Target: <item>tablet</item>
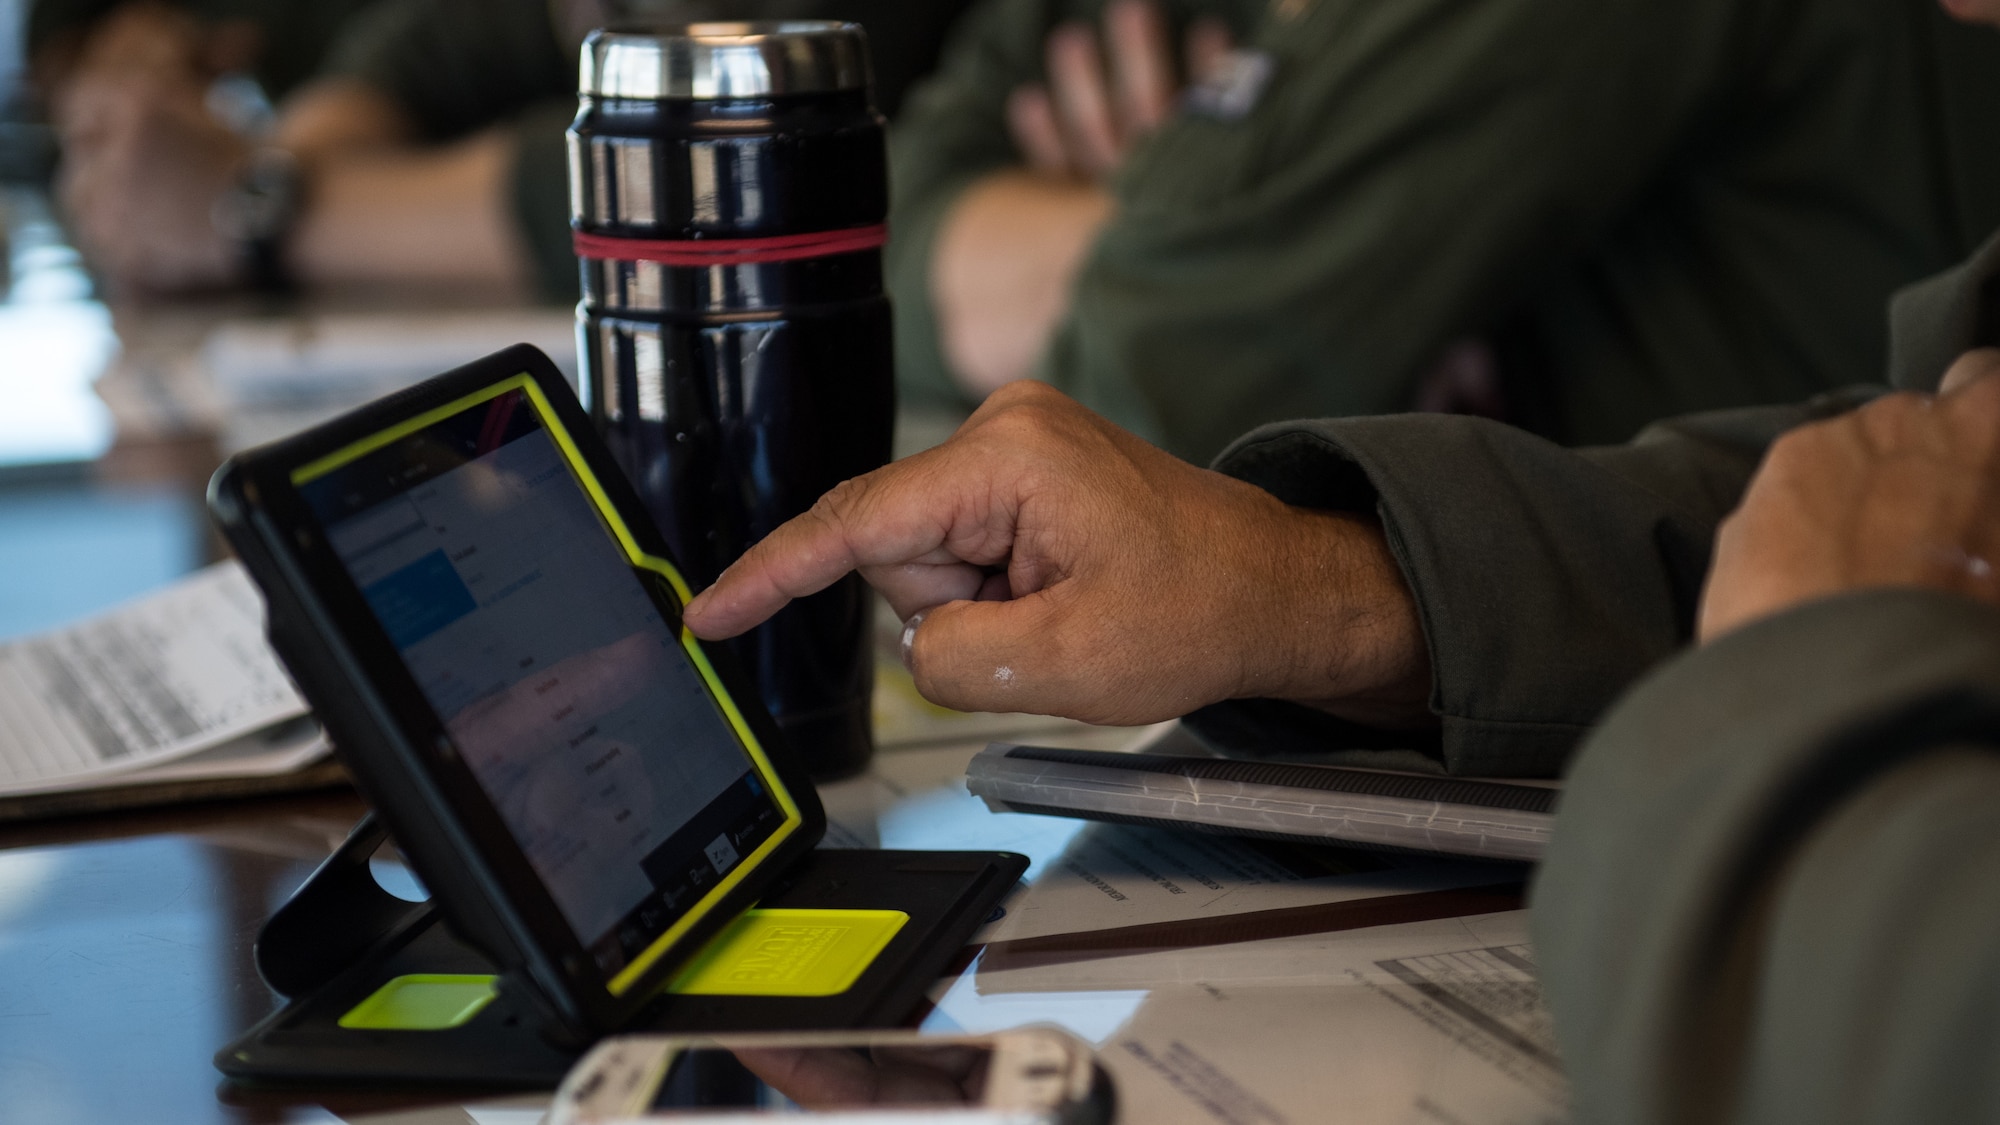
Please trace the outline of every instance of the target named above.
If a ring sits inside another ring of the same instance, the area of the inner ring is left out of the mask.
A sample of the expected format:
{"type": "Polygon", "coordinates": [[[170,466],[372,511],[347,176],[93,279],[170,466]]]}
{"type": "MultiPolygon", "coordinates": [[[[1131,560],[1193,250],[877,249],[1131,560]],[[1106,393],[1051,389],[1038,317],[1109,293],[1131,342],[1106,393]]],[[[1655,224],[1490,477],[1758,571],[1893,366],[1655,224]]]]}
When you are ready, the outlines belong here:
{"type": "Polygon", "coordinates": [[[318,428],[230,459],[211,482],[210,508],[269,600],[271,637],[374,806],[454,928],[505,971],[525,974],[578,1040],[627,1025],[668,976],[824,834],[824,817],[809,781],[726,653],[701,644],[679,621],[690,592],[637,498],[601,446],[566,382],[541,352],[518,346],[318,428]]]}

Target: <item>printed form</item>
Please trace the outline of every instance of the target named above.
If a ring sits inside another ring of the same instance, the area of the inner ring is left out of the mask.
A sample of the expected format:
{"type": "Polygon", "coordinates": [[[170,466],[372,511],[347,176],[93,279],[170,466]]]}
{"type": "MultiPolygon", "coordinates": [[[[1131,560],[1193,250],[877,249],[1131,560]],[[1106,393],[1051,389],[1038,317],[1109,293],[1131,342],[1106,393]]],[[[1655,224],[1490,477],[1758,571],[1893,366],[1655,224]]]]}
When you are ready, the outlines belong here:
{"type": "MultiPolygon", "coordinates": [[[[238,563],[216,564],[161,591],[63,629],[0,645],[0,796],[104,784],[121,775],[171,763],[305,715],[308,709],[264,640],[262,600],[238,563]]],[[[324,752],[324,743],[313,737],[306,756],[324,752]]]]}

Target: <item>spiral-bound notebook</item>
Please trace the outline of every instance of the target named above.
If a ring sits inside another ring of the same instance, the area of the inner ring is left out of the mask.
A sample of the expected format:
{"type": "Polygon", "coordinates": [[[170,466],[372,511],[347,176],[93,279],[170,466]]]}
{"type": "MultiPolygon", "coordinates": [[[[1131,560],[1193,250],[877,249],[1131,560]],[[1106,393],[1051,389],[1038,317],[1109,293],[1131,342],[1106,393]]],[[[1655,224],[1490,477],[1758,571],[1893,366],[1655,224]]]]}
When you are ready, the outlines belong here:
{"type": "Polygon", "coordinates": [[[967,771],[967,787],[993,810],[1063,816],[1319,844],[1528,862],[1540,859],[1552,827],[1559,790],[1549,783],[1454,778],[1377,770],[1221,758],[1061,749],[994,743],[972,759],[967,771]]]}

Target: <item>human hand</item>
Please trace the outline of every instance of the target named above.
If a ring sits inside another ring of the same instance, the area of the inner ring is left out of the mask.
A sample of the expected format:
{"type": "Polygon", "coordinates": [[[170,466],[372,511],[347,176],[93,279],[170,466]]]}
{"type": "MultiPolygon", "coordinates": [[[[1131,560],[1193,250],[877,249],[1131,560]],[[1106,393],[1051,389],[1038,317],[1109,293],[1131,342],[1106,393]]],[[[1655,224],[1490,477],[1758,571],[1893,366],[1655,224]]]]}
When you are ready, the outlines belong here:
{"type": "Polygon", "coordinates": [[[836,1110],[878,1105],[933,1106],[976,1104],[985,1085],[989,1056],[985,1050],[957,1044],[872,1047],[866,1056],[847,1047],[739,1046],[729,1048],[746,1069],[805,1109],[836,1110]]]}
{"type": "Polygon", "coordinates": [[[1948,15],[1963,22],[1984,24],[1989,26],[2000,27],[2000,0],[1941,0],[1942,6],[1948,15]]]}
{"type": "Polygon", "coordinates": [[[1259,697],[1305,701],[1347,718],[1382,726],[1422,725],[1431,672],[1413,601],[1378,527],[1367,517],[1290,507],[1252,485],[1187,464],[1125,432],[1044,384],[1023,381],[998,390],[946,444],[844,483],[748,552],[684,610],[684,621],[697,635],[714,640],[742,633],[784,606],[857,568],[906,620],[906,659],[924,696],[958,710],[1036,711],[1112,725],[1166,720],[1226,698],[1259,697]]]}
{"type": "Polygon", "coordinates": [[[1107,180],[1138,141],[1162,124],[1172,112],[1183,78],[1195,82],[1210,72],[1231,48],[1227,27],[1211,17],[1195,21],[1187,31],[1183,58],[1177,66],[1163,17],[1152,0],[1112,0],[1105,8],[1102,49],[1097,29],[1085,23],[1067,23],[1050,32],[1045,46],[1047,83],[1021,86],[1011,93],[1007,108],[1010,133],[1032,169],[1051,177],[1095,181],[1107,180]]]}
{"type": "Polygon", "coordinates": [[[1704,642],[1764,616],[1822,597],[1869,587],[1906,587],[1944,590],[2000,605],[2000,415],[2000,349],[1982,349],[1964,355],[1946,376],[1939,395],[1897,394],[1880,399],[1852,413],[1790,432],[1774,444],[1736,512],[1723,522],[1700,609],[1698,633],[1704,642]]]}
{"type": "Polygon", "coordinates": [[[216,231],[211,217],[217,199],[233,184],[250,144],[210,117],[199,89],[169,74],[141,71],[126,75],[90,74],[74,82],[58,120],[64,155],[58,192],[81,249],[113,289],[169,291],[220,286],[234,282],[241,267],[234,249],[216,231]]]}
{"type": "Polygon", "coordinates": [[[81,249],[113,290],[177,291],[222,286],[235,282],[241,267],[234,249],[215,230],[212,215],[217,200],[231,187],[249,150],[248,142],[210,118],[203,102],[188,92],[139,75],[126,80],[106,81],[74,92],[62,123],[64,158],[58,191],[81,249]]]}
{"type": "Polygon", "coordinates": [[[207,53],[203,26],[184,8],[154,0],[127,0],[90,25],[80,43],[54,67],[37,66],[56,123],[65,116],[71,95],[107,80],[141,78],[202,87],[214,76],[205,66],[207,53]]]}
{"type": "Polygon", "coordinates": [[[128,0],[96,24],[75,63],[51,93],[52,119],[62,142],[63,164],[57,189],[80,246],[110,288],[177,290],[227,284],[241,268],[234,251],[214,230],[211,216],[216,198],[232,184],[249,144],[209,115],[205,98],[217,74],[247,66],[260,49],[255,26],[241,20],[202,24],[182,8],[150,0],[128,0]]]}

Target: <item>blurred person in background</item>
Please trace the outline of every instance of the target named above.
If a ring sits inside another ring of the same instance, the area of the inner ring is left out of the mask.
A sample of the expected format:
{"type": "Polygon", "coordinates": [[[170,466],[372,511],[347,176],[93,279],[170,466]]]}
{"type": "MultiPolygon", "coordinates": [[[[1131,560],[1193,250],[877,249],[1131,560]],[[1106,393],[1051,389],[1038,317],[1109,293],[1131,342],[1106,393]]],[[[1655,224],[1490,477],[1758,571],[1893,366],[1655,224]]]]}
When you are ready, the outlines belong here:
{"type": "MultiPolygon", "coordinates": [[[[221,119],[210,93],[216,73],[263,63],[245,21],[144,0],[40,36],[33,46],[64,152],[59,193],[82,250],[115,290],[169,292],[255,285],[394,282],[499,284],[557,300],[574,299],[579,278],[570,248],[564,130],[575,111],[578,48],[588,29],[623,19],[672,22],[700,19],[825,18],[857,20],[869,30],[880,109],[892,113],[909,83],[928,70],[962,0],[377,0],[372,5],[326,0],[329,12],[304,20],[312,3],[272,4],[321,36],[308,75],[274,68],[275,119],[261,133],[221,119]]],[[[73,7],[76,0],[41,0],[44,6],[73,7]]]]}
{"type": "Polygon", "coordinates": [[[1178,454],[1203,462],[1248,427],[1274,419],[1426,408],[1498,415],[1563,442],[1623,441],[1649,420],[1693,409],[1785,401],[1872,376],[1884,358],[1881,303],[1892,289],[1961,259],[2000,217],[2000,40],[1944,18],[1934,0],[1682,0],[983,0],[894,128],[890,285],[898,306],[898,360],[907,391],[969,403],[1014,378],[1040,377],[1178,454]]]}

